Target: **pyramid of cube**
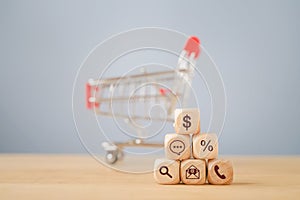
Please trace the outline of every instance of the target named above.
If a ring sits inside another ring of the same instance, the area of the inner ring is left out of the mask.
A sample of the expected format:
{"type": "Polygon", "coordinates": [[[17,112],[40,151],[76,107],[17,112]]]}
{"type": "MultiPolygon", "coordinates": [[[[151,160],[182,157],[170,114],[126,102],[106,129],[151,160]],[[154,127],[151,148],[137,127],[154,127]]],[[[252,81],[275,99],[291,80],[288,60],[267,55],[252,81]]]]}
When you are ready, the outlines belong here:
{"type": "Polygon", "coordinates": [[[156,159],[154,165],[154,178],[157,183],[162,184],[178,184],[178,183],[198,185],[204,184],[207,182],[211,184],[223,185],[232,183],[233,177],[233,168],[232,163],[228,160],[218,159],[218,138],[216,134],[212,133],[200,133],[200,111],[196,108],[191,108],[187,109],[175,109],[175,118],[174,123],[175,133],[165,134],[164,147],[166,159],[156,159]]]}

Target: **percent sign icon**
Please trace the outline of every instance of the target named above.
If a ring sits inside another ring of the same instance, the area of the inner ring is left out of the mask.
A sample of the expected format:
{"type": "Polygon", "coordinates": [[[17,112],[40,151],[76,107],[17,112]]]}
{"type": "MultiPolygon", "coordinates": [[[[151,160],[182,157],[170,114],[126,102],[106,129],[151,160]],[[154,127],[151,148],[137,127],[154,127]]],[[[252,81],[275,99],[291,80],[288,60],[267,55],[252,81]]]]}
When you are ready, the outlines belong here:
{"type": "Polygon", "coordinates": [[[210,145],[211,140],[210,139],[207,143],[205,140],[201,140],[201,144],[200,142],[201,146],[204,146],[203,153],[207,148],[208,150],[209,151],[213,151],[213,147],[214,146],[210,145]]]}

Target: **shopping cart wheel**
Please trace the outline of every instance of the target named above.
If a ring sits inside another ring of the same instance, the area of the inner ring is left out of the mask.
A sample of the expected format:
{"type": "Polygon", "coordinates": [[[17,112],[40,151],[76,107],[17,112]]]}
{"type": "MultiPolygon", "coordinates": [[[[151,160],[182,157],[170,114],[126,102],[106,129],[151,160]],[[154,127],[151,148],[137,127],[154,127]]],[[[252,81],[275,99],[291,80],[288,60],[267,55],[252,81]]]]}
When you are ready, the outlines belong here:
{"type": "Polygon", "coordinates": [[[118,159],[118,151],[107,151],[106,156],[106,162],[109,164],[114,164],[118,159]]]}
{"type": "Polygon", "coordinates": [[[107,163],[109,164],[113,164],[123,157],[123,152],[120,150],[119,149],[115,144],[112,144],[107,142],[103,142],[102,145],[104,149],[106,152],[105,158],[107,163]]]}

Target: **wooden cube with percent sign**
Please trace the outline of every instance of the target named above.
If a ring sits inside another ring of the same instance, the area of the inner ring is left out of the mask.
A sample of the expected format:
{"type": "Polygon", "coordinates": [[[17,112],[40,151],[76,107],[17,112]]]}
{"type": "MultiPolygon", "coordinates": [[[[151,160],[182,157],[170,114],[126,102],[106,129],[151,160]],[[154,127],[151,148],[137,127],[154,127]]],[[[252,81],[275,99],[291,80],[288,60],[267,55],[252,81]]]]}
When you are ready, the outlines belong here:
{"type": "Polygon", "coordinates": [[[206,162],[205,160],[193,159],[189,159],[181,162],[180,171],[181,177],[181,181],[185,184],[204,184],[206,180],[206,162]]]}
{"type": "Polygon", "coordinates": [[[166,158],[174,160],[180,160],[189,159],[191,156],[191,151],[190,136],[188,135],[170,134],[166,134],[165,136],[164,145],[166,158]]]}
{"type": "Polygon", "coordinates": [[[162,184],[178,184],[180,181],[180,163],[179,161],[164,159],[156,159],[154,165],[154,178],[157,183],[162,184]]]}
{"type": "Polygon", "coordinates": [[[227,184],[231,184],[233,180],[233,167],[232,163],[228,160],[212,159],[214,160],[210,160],[209,159],[207,168],[208,170],[207,179],[210,184],[221,185],[227,184]]]}
{"type": "Polygon", "coordinates": [[[176,109],[174,113],[175,117],[175,121],[174,125],[175,131],[177,134],[195,134],[200,132],[200,112],[198,108],[189,108],[185,109],[176,109]]]}
{"type": "Polygon", "coordinates": [[[216,134],[211,133],[205,134],[201,133],[199,134],[193,135],[193,154],[194,158],[203,159],[212,159],[217,158],[218,154],[218,138],[216,134]]]}

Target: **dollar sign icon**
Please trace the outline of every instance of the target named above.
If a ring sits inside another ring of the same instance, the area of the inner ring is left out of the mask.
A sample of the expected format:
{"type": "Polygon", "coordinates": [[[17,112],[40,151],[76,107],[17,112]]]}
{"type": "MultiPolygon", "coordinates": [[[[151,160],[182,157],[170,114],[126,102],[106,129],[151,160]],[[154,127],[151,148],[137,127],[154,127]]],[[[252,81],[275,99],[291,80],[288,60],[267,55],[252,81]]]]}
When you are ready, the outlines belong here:
{"type": "Polygon", "coordinates": [[[183,125],[186,129],[186,132],[191,125],[191,121],[190,123],[191,117],[187,114],[183,117],[183,121],[186,123],[183,123],[183,125]]]}

